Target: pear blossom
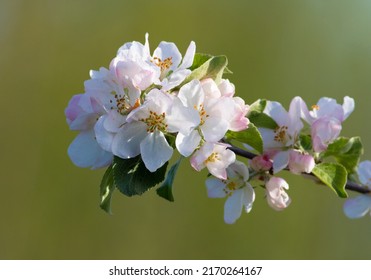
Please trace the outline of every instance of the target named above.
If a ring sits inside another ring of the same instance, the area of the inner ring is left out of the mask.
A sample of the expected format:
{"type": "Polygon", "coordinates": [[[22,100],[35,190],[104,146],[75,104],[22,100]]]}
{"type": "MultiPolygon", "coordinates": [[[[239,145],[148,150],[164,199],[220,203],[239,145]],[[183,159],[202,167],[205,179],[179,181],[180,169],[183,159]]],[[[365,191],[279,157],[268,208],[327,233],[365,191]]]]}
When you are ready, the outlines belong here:
{"type": "Polygon", "coordinates": [[[264,113],[271,117],[278,125],[276,129],[260,128],[259,129],[263,139],[264,151],[272,155],[273,165],[273,172],[276,173],[284,169],[289,164],[290,158],[290,150],[293,149],[294,145],[297,141],[303,125],[300,119],[301,114],[299,103],[299,99],[295,98],[291,102],[289,112],[286,111],[280,103],[276,102],[268,101],[264,110],[264,113]]]}
{"type": "Polygon", "coordinates": [[[227,179],[227,173],[226,168],[236,160],[236,155],[231,150],[227,149],[227,145],[221,144],[217,144],[206,142],[200,149],[195,152],[191,158],[191,165],[195,170],[199,171],[206,167],[211,174],[218,178],[223,180],[227,179]]]}
{"type": "Polygon", "coordinates": [[[291,200],[288,195],[288,194],[284,191],[289,189],[289,185],[288,184],[284,179],[277,177],[271,177],[265,186],[266,190],[266,196],[269,206],[275,210],[280,211],[288,207],[291,202],[291,200]]]}
{"type": "Polygon", "coordinates": [[[94,126],[97,119],[104,111],[94,99],[84,94],[74,95],[70,101],[65,111],[66,118],[71,130],[77,130],[81,132],[78,135],[70,145],[68,149],[68,154],[74,164],[80,167],[89,167],[95,169],[107,166],[112,162],[113,154],[103,150],[96,140],[94,132],[94,126]]]}
{"type": "Polygon", "coordinates": [[[224,207],[224,221],[229,224],[234,223],[241,215],[243,209],[247,214],[251,211],[253,203],[255,199],[255,193],[252,187],[248,182],[249,178],[249,171],[245,164],[239,161],[236,161],[227,168],[228,179],[222,180],[215,178],[210,178],[206,180],[206,185],[209,198],[220,198],[227,197],[224,207]]]}
{"type": "Polygon", "coordinates": [[[339,136],[342,129],[342,122],[345,121],[354,110],[354,99],[347,96],[344,99],[343,105],[338,104],[335,99],[324,97],[319,100],[317,104],[312,106],[312,110],[309,111],[304,101],[300,100],[301,104],[302,117],[307,123],[311,125],[311,134],[314,152],[321,152],[327,149],[328,145],[334,141],[339,136]]]}
{"type": "MultiPolygon", "coordinates": [[[[344,212],[346,216],[352,219],[364,217],[369,212],[371,216],[371,193],[360,195],[354,198],[347,199],[347,200],[344,204],[344,212]]],[[[371,190],[371,161],[362,161],[359,165],[357,172],[360,181],[367,189],[371,190]]]]}

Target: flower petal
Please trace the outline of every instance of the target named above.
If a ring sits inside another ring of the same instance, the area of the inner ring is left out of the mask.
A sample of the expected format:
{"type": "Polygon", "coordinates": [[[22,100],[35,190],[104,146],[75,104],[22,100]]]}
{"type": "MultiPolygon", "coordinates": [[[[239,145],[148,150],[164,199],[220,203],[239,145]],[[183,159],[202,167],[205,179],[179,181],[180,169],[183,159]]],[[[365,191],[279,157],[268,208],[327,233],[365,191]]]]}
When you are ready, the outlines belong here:
{"type": "Polygon", "coordinates": [[[224,221],[228,224],[232,224],[241,216],[243,203],[243,191],[244,190],[241,189],[234,191],[232,195],[226,200],[224,207],[224,221]]]}
{"type": "Polygon", "coordinates": [[[222,181],[216,178],[210,178],[205,181],[208,195],[208,197],[213,198],[222,198],[226,196],[226,192],[224,191],[225,185],[222,181]]]}
{"type": "Polygon", "coordinates": [[[198,109],[200,105],[204,102],[204,93],[198,80],[193,80],[183,86],[182,86],[178,94],[179,99],[181,100],[185,107],[186,106],[192,108],[196,108],[198,109]]]}
{"type": "Polygon", "coordinates": [[[143,161],[145,165],[149,171],[153,172],[165,164],[171,157],[173,153],[173,149],[171,147],[168,143],[163,133],[158,131],[148,134],[145,138],[140,144],[140,150],[143,161]]]}
{"type": "Polygon", "coordinates": [[[182,56],[175,44],[171,42],[168,42],[162,41],[155,50],[153,56],[154,57],[161,59],[163,61],[166,59],[171,58],[172,65],[170,66],[169,70],[173,70],[177,69],[182,58],[182,56]]]}
{"type": "Polygon", "coordinates": [[[273,158],[273,172],[276,173],[277,173],[282,170],[288,165],[289,161],[289,151],[279,151],[273,158]]]}
{"type": "Polygon", "coordinates": [[[353,219],[360,218],[367,214],[371,209],[371,196],[369,195],[360,195],[356,197],[348,199],[346,201],[343,208],[345,215],[349,218],[353,219]]]}
{"type": "Polygon", "coordinates": [[[89,130],[87,131],[82,131],[74,140],[70,145],[68,149],[68,154],[74,164],[78,166],[83,168],[90,167],[93,169],[101,168],[110,164],[112,160],[112,153],[108,153],[101,148],[95,139],[94,130],[89,130]]]}
{"type": "Polygon", "coordinates": [[[289,117],[287,112],[282,105],[278,102],[268,101],[265,108],[263,112],[275,120],[275,121],[279,126],[283,126],[287,125],[288,121],[289,121],[289,117]]]}
{"type": "Polygon", "coordinates": [[[342,106],[344,114],[344,120],[348,118],[348,117],[353,111],[355,106],[354,99],[350,97],[346,96],[345,95],[343,104],[342,106]]]}
{"type": "Polygon", "coordinates": [[[242,189],[244,193],[242,202],[244,207],[245,212],[248,213],[251,211],[255,198],[255,194],[254,190],[250,184],[248,183],[245,184],[247,185],[243,188],[242,189]]]}
{"type": "Polygon", "coordinates": [[[136,156],[140,154],[140,144],[142,140],[148,135],[147,130],[146,132],[147,125],[141,122],[133,121],[133,122],[125,124],[117,133],[113,140],[112,146],[112,150],[113,154],[122,158],[131,158],[136,156]]]}
{"type": "Polygon", "coordinates": [[[229,126],[229,124],[226,120],[216,117],[211,117],[211,116],[207,118],[206,119],[204,123],[201,127],[202,132],[204,137],[206,141],[211,142],[216,142],[223,138],[227,131],[229,126]]]}
{"type": "Polygon", "coordinates": [[[108,131],[104,128],[104,124],[107,118],[107,115],[102,115],[98,120],[94,127],[94,129],[96,140],[101,147],[106,151],[111,152],[113,148],[111,148],[114,137],[114,133],[112,133],[108,131]]]}
{"type": "Polygon", "coordinates": [[[179,67],[179,69],[184,69],[188,68],[192,66],[195,54],[196,48],[195,42],[191,41],[190,45],[188,47],[186,52],[184,56],[181,64],[179,67]]]}
{"type": "Polygon", "coordinates": [[[200,144],[201,138],[197,130],[193,130],[192,132],[187,135],[185,135],[179,132],[176,138],[176,146],[180,154],[186,157],[190,156],[198,146],[200,144]]]}

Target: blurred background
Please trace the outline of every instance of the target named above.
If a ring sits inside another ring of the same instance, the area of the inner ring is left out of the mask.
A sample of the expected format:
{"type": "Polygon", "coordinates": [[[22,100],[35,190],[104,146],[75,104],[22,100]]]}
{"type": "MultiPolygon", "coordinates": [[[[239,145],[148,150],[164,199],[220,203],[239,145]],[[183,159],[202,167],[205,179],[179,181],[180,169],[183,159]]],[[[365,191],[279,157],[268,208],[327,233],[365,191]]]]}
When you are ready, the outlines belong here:
{"type": "Polygon", "coordinates": [[[65,120],[64,111],[72,95],[84,92],[83,81],[89,78],[89,70],[107,66],[122,44],[133,40],[144,42],[144,33],[149,32],[152,51],[162,40],[175,42],[183,54],[192,39],[196,42],[198,52],[228,55],[230,69],[235,73],[227,77],[236,85],[236,93],[250,103],[261,97],[279,101],[287,108],[291,99],[300,94],[310,106],[323,96],[335,98],[341,103],[344,96],[348,95],[356,99],[356,110],[344,124],[343,136],[362,136],[366,151],[363,159],[371,159],[371,94],[371,1],[311,0],[306,1],[288,0],[276,1],[256,0],[206,1],[192,0],[182,1],[160,0],[154,1],[44,0],[0,0],[0,31],[1,145],[0,259],[371,259],[371,219],[348,220],[342,212],[343,200],[338,198],[330,189],[301,178],[287,175],[290,185],[289,194],[293,201],[289,208],[279,213],[269,208],[261,190],[257,190],[257,197],[251,214],[245,214],[232,226],[223,223],[224,199],[207,199],[204,183],[206,172],[195,173],[184,160],[174,184],[175,204],[159,198],[153,190],[140,197],[128,198],[116,192],[113,201],[113,215],[109,216],[99,208],[99,184],[104,170],[93,171],[73,166],[67,155],[67,147],[77,134],[69,130],[65,120]]]}

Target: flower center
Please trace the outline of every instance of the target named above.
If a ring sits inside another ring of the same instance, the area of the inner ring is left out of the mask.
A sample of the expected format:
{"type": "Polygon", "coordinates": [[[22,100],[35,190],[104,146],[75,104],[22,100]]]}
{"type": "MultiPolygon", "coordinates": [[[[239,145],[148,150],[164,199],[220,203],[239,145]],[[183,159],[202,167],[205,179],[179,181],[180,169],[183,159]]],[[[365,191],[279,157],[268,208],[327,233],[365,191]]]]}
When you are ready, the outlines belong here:
{"type": "Polygon", "coordinates": [[[152,63],[153,62],[156,66],[160,67],[161,71],[162,72],[170,68],[173,63],[172,62],[172,57],[169,57],[163,60],[157,57],[153,57],[152,63]]]}
{"type": "Polygon", "coordinates": [[[316,104],[311,106],[312,110],[319,110],[320,108],[321,107],[316,104]]]}
{"type": "Polygon", "coordinates": [[[147,132],[152,133],[156,130],[163,131],[161,132],[166,132],[168,126],[165,121],[165,113],[159,114],[155,113],[157,112],[150,111],[150,112],[149,116],[145,119],[141,119],[139,120],[147,124],[147,132]]]}
{"type": "Polygon", "coordinates": [[[274,139],[275,141],[283,143],[284,142],[287,140],[287,133],[288,127],[286,126],[280,126],[282,127],[277,127],[274,131],[275,134],[274,139]]]}
{"type": "Polygon", "coordinates": [[[219,154],[214,152],[205,160],[205,164],[208,163],[213,162],[217,162],[215,161],[220,160],[219,154]]]}
{"type": "Polygon", "coordinates": [[[210,116],[206,113],[206,112],[204,108],[204,105],[202,104],[198,106],[200,107],[198,109],[196,105],[194,105],[194,109],[198,111],[200,116],[200,125],[203,125],[205,123],[205,119],[210,116]]]}
{"type": "MultiPolygon", "coordinates": [[[[128,96],[127,95],[123,95],[125,96],[115,94],[114,96],[116,105],[116,108],[113,106],[111,106],[110,108],[111,110],[116,109],[116,110],[119,113],[123,115],[127,114],[132,110],[140,106],[140,99],[138,98],[133,106],[130,105],[128,96]]],[[[114,104],[114,102],[111,98],[109,102],[113,105],[114,104]]]]}

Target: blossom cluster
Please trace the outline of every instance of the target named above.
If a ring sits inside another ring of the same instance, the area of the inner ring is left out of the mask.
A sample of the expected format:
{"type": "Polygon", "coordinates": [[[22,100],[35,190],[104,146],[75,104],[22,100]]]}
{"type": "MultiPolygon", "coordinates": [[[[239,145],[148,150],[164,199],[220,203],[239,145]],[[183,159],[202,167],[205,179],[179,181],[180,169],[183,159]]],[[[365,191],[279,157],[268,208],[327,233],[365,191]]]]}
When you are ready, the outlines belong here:
{"type": "MultiPolygon", "coordinates": [[[[255,199],[254,182],[264,187],[268,205],[278,211],[285,209],[292,202],[287,193],[289,186],[287,182],[276,174],[285,169],[295,174],[313,174],[337,192],[339,196],[345,197],[344,185],[334,185],[328,177],[343,181],[358,168],[359,181],[366,187],[370,188],[371,168],[369,161],[358,165],[362,146],[356,138],[347,139],[339,138],[343,123],[354,110],[354,100],[346,96],[342,105],[330,98],[321,98],[316,105],[308,107],[301,97],[296,97],[292,100],[288,111],[278,102],[259,100],[250,106],[240,97],[235,96],[235,86],[227,79],[222,78],[223,73],[228,72],[226,58],[197,54],[195,43],[191,41],[183,57],[174,43],[164,41],[151,53],[147,33],[144,44],[133,41],[120,47],[108,67],[90,72],[90,79],[84,83],[85,92],[72,97],[65,111],[67,122],[71,130],[80,131],[67,150],[72,162],[80,167],[99,168],[108,167],[101,185],[102,208],[106,209],[106,202],[110,203],[112,192],[115,188],[128,195],[139,194],[162,181],[168,164],[176,150],[183,157],[189,157],[191,166],[198,172],[206,167],[211,176],[206,181],[208,197],[219,198],[226,197],[224,217],[225,223],[234,223],[241,215],[242,211],[250,212],[255,199]],[[349,159],[349,155],[336,154],[336,150],[346,145],[353,148],[350,162],[344,162],[344,158],[349,159]],[[243,156],[234,145],[236,141],[248,151],[250,156],[243,156]],[[338,156],[338,163],[326,163],[329,156],[338,156]],[[135,178],[143,176],[142,163],[146,171],[146,182],[135,178]],[[125,172],[117,171],[118,166],[125,166],[125,172]],[[236,154],[249,159],[237,160],[236,154]],[[121,180],[125,176],[131,180],[121,180]]],[[[362,216],[371,209],[371,196],[366,194],[347,201],[344,207],[345,214],[351,218],[362,216]]],[[[171,185],[177,165],[173,165],[163,186],[167,188],[171,185]]],[[[170,200],[168,195],[161,195],[170,200]]]]}

